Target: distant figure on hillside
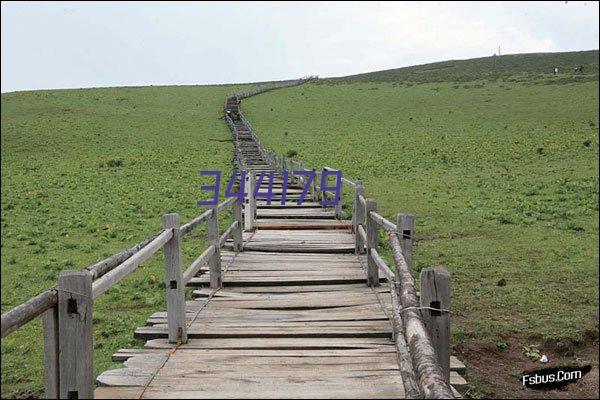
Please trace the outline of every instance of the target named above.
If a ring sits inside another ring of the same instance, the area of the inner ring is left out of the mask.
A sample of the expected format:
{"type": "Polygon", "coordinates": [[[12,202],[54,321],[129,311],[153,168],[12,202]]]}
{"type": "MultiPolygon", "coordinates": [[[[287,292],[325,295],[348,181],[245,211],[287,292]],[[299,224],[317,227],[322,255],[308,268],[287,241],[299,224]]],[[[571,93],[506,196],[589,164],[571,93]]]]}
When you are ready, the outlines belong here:
{"type": "Polygon", "coordinates": [[[557,75],[559,71],[558,67],[554,67],[553,71],[554,75],[557,75]]]}
{"type": "Polygon", "coordinates": [[[579,65],[575,67],[574,72],[577,73],[583,73],[583,67],[584,69],[583,65],[579,65]]]}

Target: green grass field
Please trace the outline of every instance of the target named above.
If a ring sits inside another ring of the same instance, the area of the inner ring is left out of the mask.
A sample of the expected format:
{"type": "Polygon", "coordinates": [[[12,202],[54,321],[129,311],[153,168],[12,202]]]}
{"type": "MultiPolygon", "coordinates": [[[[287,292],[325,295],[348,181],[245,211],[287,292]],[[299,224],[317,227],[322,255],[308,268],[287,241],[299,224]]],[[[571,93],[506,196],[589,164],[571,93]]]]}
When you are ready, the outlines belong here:
{"type": "MultiPolygon", "coordinates": [[[[162,213],[179,212],[183,223],[204,210],[194,204],[203,197],[198,186],[211,183],[200,179],[199,171],[209,169],[231,171],[231,134],[220,118],[224,98],[238,88],[231,86],[209,87],[162,87],[42,91],[2,94],[2,312],[6,311],[56,283],[59,271],[63,269],[79,269],[133,245],[160,230],[162,213]]],[[[112,367],[111,354],[119,348],[141,345],[133,337],[133,328],[143,325],[150,314],[164,308],[163,260],[160,252],[94,303],[95,374],[112,367]]],[[[2,397],[43,395],[43,345],[41,320],[37,319],[2,340],[2,397]]],[[[184,258],[188,263],[205,249],[203,226],[184,239],[184,258]]]]}
{"type": "Polygon", "coordinates": [[[453,276],[454,328],[455,344],[464,338],[481,338],[500,343],[514,332],[564,345],[580,342],[589,334],[598,336],[598,75],[586,75],[576,82],[570,75],[519,75],[512,78],[473,81],[467,84],[454,82],[416,83],[402,81],[345,83],[335,80],[272,92],[246,100],[242,107],[265,145],[284,153],[292,149],[311,167],[329,166],[341,169],[347,178],[363,180],[368,196],[375,198],[382,213],[392,220],[397,212],[414,212],[417,221],[416,272],[424,267],[444,264],[453,276]],[[497,285],[504,278],[506,286],[497,285]]]}
{"type": "MultiPolygon", "coordinates": [[[[265,144],[282,153],[293,149],[310,166],[328,165],[342,169],[346,177],[364,180],[368,196],[377,199],[380,211],[389,218],[402,211],[417,215],[416,269],[444,263],[453,275],[453,329],[455,345],[473,338],[501,344],[516,333],[567,345],[598,334],[598,51],[575,54],[509,56],[435,64],[327,80],[317,83],[268,93],[244,101],[242,107],[265,144]],[[574,76],[566,72],[572,63],[584,63],[586,74],[574,76]],[[556,76],[546,74],[546,66],[560,65],[564,73],[556,76]],[[490,73],[490,61],[500,68],[490,73]]],[[[231,170],[232,149],[229,130],[220,118],[223,100],[239,86],[163,87],[38,91],[2,94],[2,312],[55,284],[60,269],[80,269],[140,241],[161,229],[161,214],[178,211],[185,222],[202,211],[194,203],[201,198],[199,170],[231,170]]],[[[132,333],[151,313],[164,308],[162,255],[158,254],[94,303],[95,374],[121,365],[110,360],[117,348],[139,346],[132,333]]],[[[41,396],[43,392],[42,329],[39,319],[2,340],[2,397],[41,396]]],[[[205,248],[204,228],[184,239],[184,258],[187,263],[205,248]]]]}

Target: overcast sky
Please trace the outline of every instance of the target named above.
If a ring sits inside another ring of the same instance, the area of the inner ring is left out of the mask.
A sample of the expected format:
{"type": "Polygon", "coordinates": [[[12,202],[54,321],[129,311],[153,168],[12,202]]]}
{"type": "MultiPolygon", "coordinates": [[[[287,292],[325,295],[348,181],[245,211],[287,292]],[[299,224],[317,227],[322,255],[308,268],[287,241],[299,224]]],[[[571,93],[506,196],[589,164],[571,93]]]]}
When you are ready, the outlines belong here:
{"type": "Polygon", "coordinates": [[[597,2],[562,2],[549,3],[292,3],[71,3],[1,2],[1,92],[32,89],[113,86],[195,84],[246,82],[294,78],[305,75],[338,76],[444,60],[488,56],[500,50],[501,54],[598,49],[599,6],[597,2]]]}

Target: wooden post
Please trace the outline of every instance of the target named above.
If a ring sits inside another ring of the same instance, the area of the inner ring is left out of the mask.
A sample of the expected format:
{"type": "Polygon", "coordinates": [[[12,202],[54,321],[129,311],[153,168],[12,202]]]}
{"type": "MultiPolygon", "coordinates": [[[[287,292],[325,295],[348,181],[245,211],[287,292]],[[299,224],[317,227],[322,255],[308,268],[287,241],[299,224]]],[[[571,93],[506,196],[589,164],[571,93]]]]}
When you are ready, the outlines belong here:
{"type": "Polygon", "coordinates": [[[315,173],[314,178],[312,182],[311,192],[312,194],[312,199],[315,203],[316,202],[319,200],[319,194],[317,188],[317,176],[316,171],[315,169],[311,170],[315,173]]]}
{"type": "MultiPolygon", "coordinates": [[[[448,311],[438,311],[430,309],[421,309],[421,315],[430,337],[438,360],[443,372],[446,382],[450,384],[450,316],[448,311]]],[[[420,307],[426,307],[442,310],[450,310],[451,278],[449,273],[443,267],[439,266],[434,268],[426,268],[421,271],[420,278],[420,307]]]]}
{"type": "MultiPolygon", "coordinates": [[[[233,232],[233,243],[234,247],[233,248],[235,252],[241,252],[243,243],[243,224],[244,222],[242,218],[242,205],[240,201],[236,200],[233,205],[233,215],[234,221],[237,221],[237,226],[233,232]]],[[[238,194],[239,192],[239,186],[238,188],[238,194]]]]}
{"type": "Polygon", "coordinates": [[[364,254],[364,245],[363,241],[358,231],[358,226],[361,225],[366,229],[366,227],[364,223],[365,219],[365,211],[363,206],[359,199],[359,196],[364,195],[364,188],[361,182],[358,182],[355,188],[355,201],[354,199],[355,208],[353,218],[353,224],[355,235],[355,252],[358,254],[364,254]]]}
{"type": "Polygon", "coordinates": [[[45,378],[45,398],[50,399],[56,399],[60,398],[59,363],[59,342],[58,319],[58,310],[56,306],[43,313],[44,335],[44,356],[45,378]]]}
{"type": "Polygon", "coordinates": [[[355,234],[357,231],[357,222],[356,218],[357,204],[359,202],[357,192],[359,186],[359,184],[362,189],[362,183],[361,181],[357,181],[355,186],[354,189],[354,196],[352,212],[352,230],[355,234]]]}
{"type": "Polygon", "coordinates": [[[403,255],[407,264],[410,270],[412,268],[412,247],[414,240],[414,216],[411,214],[397,214],[397,228],[403,255]]]}
{"type": "Polygon", "coordinates": [[[59,348],[59,372],[60,398],[76,399],[93,398],[93,351],[92,318],[93,307],[92,292],[92,273],[87,270],[78,270],[76,271],[61,271],[58,280],[58,302],[59,348]]]}
{"type": "Polygon", "coordinates": [[[250,231],[253,229],[254,221],[255,206],[254,189],[254,175],[252,171],[247,171],[246,184],[247,201],[245,202],[244,215],[244,231],[250,231]]]}
{"type": "Polygon", "coordinates": [[[209,261],[210,279],[210,287],[213,289],[217,289],[222,287],[221,263],[220,248],[220,242],[218,218],[218,209],[216,205],[212,210],[211,214],[208,220],[208,237],[210,244],[214,246],[215,250],[209,261]]]}
{"type": "Polygon", "coordinates": [[[164,246],[165,274],[165,285],[167,304],[168,333],[169,343],[175,343],[179,342],[187,343],[187,334],[185,314],[185,288],[183,283],[182,270],[181,244],[180,229],[180,219],[177,213],[163,215],[162,223],[164,229],[173,229],[173,236],[164,246]]]}
{"type": "Polygon", "coordinates": [[[337,199],[336,198],[337,202],[335,206],[335,218],[337,219],[341,219],[342,217],[342,205],[343,189],[343,185],[341,185],[339,195],[337,199]]]}
{"type": "Polygon", "coordinates": [[[365,227],[367,238],[367,282],[369,286],[379,286],[379,274],[378,267],[372,256],[371,249],[377,249],[378,243],[377,230],[378,226],[376,222],[370,217],[369,213],[372,211],[377,211],[377,205],[375,200],[371,199],[366,199],[365,212],[365,227]]]}
{"type": "MultiPolygon", "coordinates": [[[[301,175],[300,180],[302,188],[304,188],[305,185],[308,178],[304,175],[301,175]]],[[[300,163],[299,166],[299,170],[303,171],[306,169],[304,163],[300,163]]]]}

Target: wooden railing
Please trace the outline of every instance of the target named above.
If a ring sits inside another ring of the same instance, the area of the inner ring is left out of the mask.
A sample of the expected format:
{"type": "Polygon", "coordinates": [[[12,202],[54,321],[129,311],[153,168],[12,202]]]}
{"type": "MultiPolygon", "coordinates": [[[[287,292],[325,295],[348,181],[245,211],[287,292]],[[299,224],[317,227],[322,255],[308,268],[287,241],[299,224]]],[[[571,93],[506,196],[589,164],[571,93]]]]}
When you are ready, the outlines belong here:
{"type": "Polygon", "coordinates": [[[162,220],[163,228],[160,232],[131,248],[114,255],[90,267],[74,271],[61,271],[56,286],[3,314],[1,318],[1,336],[4,337],[39,316],[43,316],[44,330],[45,398],[93,398],[93,356],[92,331],[93,301],[132,272],[143,262],[162,248],[164,252],[168,329],[168,340],[172,343],[187,343],[187,330],[185,316],[185,285],[197,274],[201,267],[209,264],[210,288],[217,289],[222,286],[220,249],[228,239],[232,238],[234,252],[242,251],[242,207],[237,198],[230,198],[182,226],[176,213],[164,215],[162,220]],[[208,224],[209,247],[183,271],[181,252],[181,239],[204,222],[208,224]],[[233,206],[233,222],[223,233],[219,234],[219,212],[233,206]]]}
{"type": "Polygon", "coordinates": [[[243,90],[236,93],[235,95],[239,100],[262,93],[272,90],[286,87],[290,87],[300,85],[304,83],[318,79],[318,76],[314,75],[315,76],[309,76],[294,80],[274,82],[264,84],[253,87],[249,89],[243,90]]]}

